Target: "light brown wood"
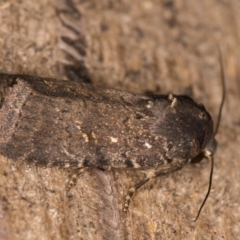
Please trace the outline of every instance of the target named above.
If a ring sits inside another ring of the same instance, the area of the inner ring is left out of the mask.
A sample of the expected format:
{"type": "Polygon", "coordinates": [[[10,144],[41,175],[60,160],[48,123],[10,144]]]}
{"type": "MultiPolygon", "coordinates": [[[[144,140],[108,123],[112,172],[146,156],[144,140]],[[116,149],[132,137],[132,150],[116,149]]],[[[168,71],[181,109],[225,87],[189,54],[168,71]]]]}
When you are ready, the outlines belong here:
{"type": "MultiPolygon", "coordinates": [[[[46,169],[18,163],[0,156],[0,239],[145,239],[238,239],[240,226],[240,201],[239,190],[240,176],[239,172],[240,166],[239,156],[240,132],[239,94],[240,90],[239,67],[240,51],[239,47],[240,17],[240,3],[236,0],[223,1],[207,0],[200,1],[192,0],[163,1],[104,1],[92,0],[75,2],[76,9],[81,13],[81,20],[75,22],[68,16],[77,32],[82,34],[86,42],[86,55],[82,59],[94,83],[134,92],[174,93],[191,95],[197,102],[202,102],[216,121],[222,93],[217,45],[222,51],[226,76],[227,95],[218,136],[218,149],[215,155],[215,167],[212,191],[199,219],[195,224],[193,220],[207,191],[210,168],[210,163],[206,160],[196,165],[188,165],[183,169],[170,175],[158,178],[148,183],[135,194],[131,203],[128,217],[124,220],[121,210],[123,201],[129,187],[140,178],[139,174],[123,170],[105,172],[96,169],[84,172],[73,189],[67,195],[66,188],[70,173],[60,169],[46,169]]],[[[61,24],[56,8],[66,8],[64,1],[26,1],[2,0],[0,4],[0,44],[1,54],[0,61],[1,71],[16,72],[43,76],[58,77],[65,76],[61,65],[66,55],[59,49],[64,47],[58,36],[71,34],[61,24]]],[[[65,45],[65,50],[80,57],[75,51],[65,45]]]]}

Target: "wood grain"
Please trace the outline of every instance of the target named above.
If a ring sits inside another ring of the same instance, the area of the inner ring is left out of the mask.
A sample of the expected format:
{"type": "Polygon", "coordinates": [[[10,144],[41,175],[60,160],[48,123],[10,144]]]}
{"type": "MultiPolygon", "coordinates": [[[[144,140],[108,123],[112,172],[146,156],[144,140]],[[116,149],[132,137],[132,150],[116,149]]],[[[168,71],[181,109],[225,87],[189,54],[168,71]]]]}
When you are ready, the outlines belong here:
{"type": "MultiPolygon", "coordinates": [[[[200,2],[195,0],[159,1],[102,1],[93,0],[87,1],[71,2],[81,14],[80,22],[73,23],[76,35],[68,35],[74,37],[81,33],[86,41],[85,47],[86,55],[81,60],[88,71],[88,76],[95,84],[107,86],[138,93],[146,92],[188,94],[198,102],[203,103],[216,121],[222,92],[218,54],[216,45],[220,46],[223,56],[226,75],[227,96],[219,132],[217,136],[218,148],[215,158],[215,167],[212,192],[197,223],[192,222],[207,190],[210,164],[206,161],[199,164],[189,165],[180,171],[157,179],[150,182],[136,193],[130,206],[129,216],[124,220],[121,214],[122,203],[129,187],[140,178],[139,174],[131,171],[116,170],[111,172],[103,172],[99,170],[84,172],[74,188],[67,194],[65,189],[71,173],[64,170],[34,167],[0,156],[0,239],[192,239],[237,239],[239,235],[240,210],[239,195],[240,170],[239,157],[240,128],[239,101],[239,58],[240,6],[237,0],[224,1],[204,0],[200,2]]],[[[61,35],[66,35],[66,29],[61,22],[56,8],[60,7],[59,1],[54,2],[47,0],[36,2],[28,0],[23,2],[9,0],[0,2],[0,42],[1,56],[0,61],[1,71],[56,77],[66,76],[62,59],[66,59],[66,52],[78,57],[75,48],[63,51],[59,47],[61,35]]]]}

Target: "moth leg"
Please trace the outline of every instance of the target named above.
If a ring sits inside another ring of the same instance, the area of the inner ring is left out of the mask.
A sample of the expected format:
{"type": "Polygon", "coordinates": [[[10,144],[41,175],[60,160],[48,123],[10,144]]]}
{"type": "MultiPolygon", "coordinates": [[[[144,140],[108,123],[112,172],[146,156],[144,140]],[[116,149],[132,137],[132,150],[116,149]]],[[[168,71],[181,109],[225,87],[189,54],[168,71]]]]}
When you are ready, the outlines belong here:
{"type": "Polygon", "coordinates": [[[145,174],[145,178],[139,182],[134,186],[130,188],[127,195],[125,199],[123,210],[125,215],[127,214],[131,198],[137,189],[138,189],[146,183],[151,180],[155,178],[166,174],[170,172],[175,171],[181,168],[182,166],[182,164],[180,164],[176,163],[171,166],[167,165],[164,167],[162,166],[156,169],[152,170],[143,170],[141,171],[145,174]]]}
{"type": "Polygon", "coordinates": [[[85,167],[84,168],[80,168],[76,169],[76,170],[72,175],[68,183],[67,188],[66,190],[69,191],[72,187],[76,185],[77,180],[79,176],[80,175],[86,170],[89,168],[85,167]]]}
{"type": "Polygon", "coordinates": [[[139,182],[134,186],[133,186],[129,189],[128,193],[125,198],[123,209],[124,215],[127,215],[128,210],[130,203],[132,197],[136,190],[138,189],[150,180],[150,178],[146,178],[144,179],[139,182]]]}
{"type": "Polygon", "coordinates": [[[161,175],[165,174],[165,172],[161,167],[159,171],[159,169],[147,171],[148,170],[142,171],[145,175],[145,178],[139,182],[134,186],[130,188],[126,197],[125,196],[124,208],[123,206],[123,211],[125,215],[127,214],[131,199],[133,195],[136,191],[138,189],[146,183],[152,179],[161,175]]]}

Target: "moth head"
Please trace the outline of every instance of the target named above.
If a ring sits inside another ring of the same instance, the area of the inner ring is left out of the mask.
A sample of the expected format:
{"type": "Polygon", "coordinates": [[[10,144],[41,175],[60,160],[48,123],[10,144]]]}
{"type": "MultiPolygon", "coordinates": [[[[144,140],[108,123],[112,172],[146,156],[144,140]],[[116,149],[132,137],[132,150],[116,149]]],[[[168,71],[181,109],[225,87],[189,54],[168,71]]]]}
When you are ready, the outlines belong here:
{"type": "Polygon", "coordinates": [[[192,163],[200,162],[203,158],[209,158],[209,157],[214,155],[217,149],[217,141],[216,141],[214,132],[213,127],[213,123],[212,119],[210,115],[202,104],[198,104],[198,106],[201,112],[200,115],[199,115],[202,120],[203,126],[202,124],[203,129],[203,133],[201,147],[202,149],[200,153],[191,160],[192,163]]]}
{"type": "Polygon", "coordinates": [[[194,101],[190,98],[186,96],[178,96],[178,100],[183,99],[181,110],[182,108],[186,112],[186,116],[183,116],[184,121],[183,122],[188,128],[188,132],[190,132],[195,140],[197,144],[196,145],[191,152],[193,158],[192,158],[191,162],[195,163],[200,161],[204,158],[208,158],[214,155],[216,151],[217,147],[217,142],[215,138],[213,122],[212,118],[208,111],[205,108],[203,104],[199,104],[194,101]]]}
{"type": "Polygon", "coordinates": [[[215,137],[211,138],[209,142],[207,144],[204,150],[204,154],[206,157],[210,155],[214,155],[216,151],[217,147],[217,142],[215,138],[213,138],[215,137]]]}

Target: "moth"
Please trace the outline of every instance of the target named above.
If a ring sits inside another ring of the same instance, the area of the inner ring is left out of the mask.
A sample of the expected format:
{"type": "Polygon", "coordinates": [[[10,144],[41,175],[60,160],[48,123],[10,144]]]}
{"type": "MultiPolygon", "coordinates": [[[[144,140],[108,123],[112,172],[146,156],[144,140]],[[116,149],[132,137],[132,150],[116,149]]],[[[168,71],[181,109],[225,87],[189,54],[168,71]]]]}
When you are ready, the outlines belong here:
{"type": "Polygon", "coordinates": [[[124,207],[125,212],[135,190],[154,177],[180,169],[188,162],[200,160],[205,156],[210,157],[216,152],[217,143],[214,135],[212,118],[203,105],[195,103],[189,96],[175,95],[161,95],[153,97],[125,92],[113,89],[103,88],[77,82],[23,75],[19,75],[0,73],[0,79],[2,88],[0,106],[0,154],[12,159],[46,167],[54,167],[80,169],[91,168],[109,169],[114,168],[134,168],[145,172],[145,178],[129,190],[124,207]]]}

